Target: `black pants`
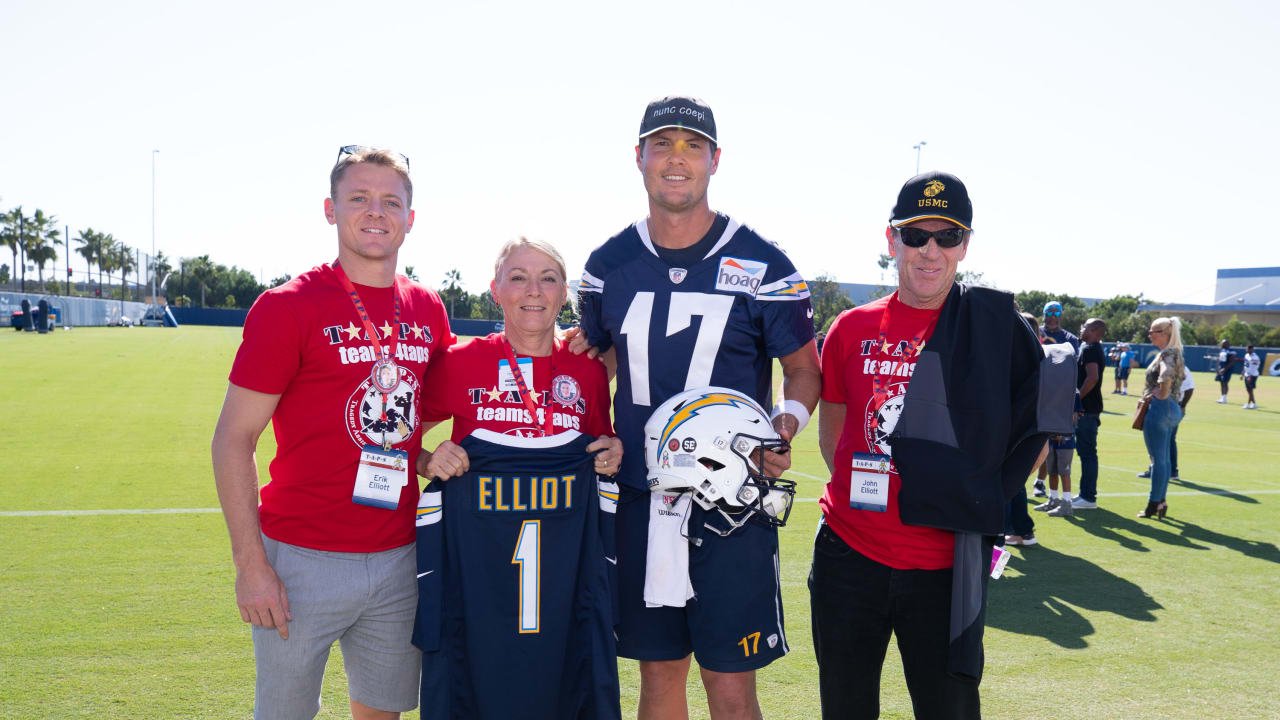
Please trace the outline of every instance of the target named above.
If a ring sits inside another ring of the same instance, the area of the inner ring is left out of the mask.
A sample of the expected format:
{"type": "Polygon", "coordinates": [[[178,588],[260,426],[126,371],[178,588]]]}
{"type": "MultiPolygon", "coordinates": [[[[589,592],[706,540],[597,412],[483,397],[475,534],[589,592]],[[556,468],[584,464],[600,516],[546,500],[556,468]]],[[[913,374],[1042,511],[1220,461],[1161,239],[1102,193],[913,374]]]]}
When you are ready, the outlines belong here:
{"type": "Polygon", "coordinates": [[[824,523],[816,537],[813,564],[809,579],[814,647],[819,667],[819,686],[823,719],[845,719],[878,718],[881,670],[891,633],[896,636],[916,719],[980,718],[978,684],[955,679],[947,673],[952,570],[897,570],[876,562],[853,550],[824,523]]]}

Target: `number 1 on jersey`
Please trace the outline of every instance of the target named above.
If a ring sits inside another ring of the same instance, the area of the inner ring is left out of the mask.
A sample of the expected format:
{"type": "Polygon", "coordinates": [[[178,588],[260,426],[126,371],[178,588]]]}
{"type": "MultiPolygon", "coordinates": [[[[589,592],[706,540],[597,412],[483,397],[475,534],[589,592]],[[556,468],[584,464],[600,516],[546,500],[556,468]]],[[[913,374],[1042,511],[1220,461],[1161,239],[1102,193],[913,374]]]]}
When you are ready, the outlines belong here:
{"type": "Polygon", "coordinates": [[[518,608],[518,633],[523,634],[536,633],[540,632],[539,622],[540,580],[539,559],[540,520],[526,520],[522,524],[511,563],[519,567],[518,608]]]}
{"type": "MultiPolygon", "coordinates": [[[[683,390],[710,385],[715,361],[734,301],[733,297],[721,294],[690,292],[671,292],[665,333],[668,337],[689,328],[694,315],[702,316],[689,365],[683,390]]],[[[631,383],[632,402],[637,405],[651,406],[649,352],[649,334],[655,297],[654,291],[636,292],[623,321],[620,332],[627,337],[628,370],[631,383]]]]}

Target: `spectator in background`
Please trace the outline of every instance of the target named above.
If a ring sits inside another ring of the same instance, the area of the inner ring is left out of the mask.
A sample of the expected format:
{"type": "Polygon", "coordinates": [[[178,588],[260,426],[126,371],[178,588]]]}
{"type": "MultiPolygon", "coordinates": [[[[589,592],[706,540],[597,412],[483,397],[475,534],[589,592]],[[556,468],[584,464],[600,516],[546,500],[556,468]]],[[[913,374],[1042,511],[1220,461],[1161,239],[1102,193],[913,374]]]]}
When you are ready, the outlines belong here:
{"type": "MultiPolygon", "coordinates": [[[[1044,319],[1043,325],[1038,327],[1041,343],[1071,343],[1073,352],[1079,349],[1079,339],[1073,334],[1061,327],[1062,305],[1057,301],[1050,301],[1044,305],[1042,314],[1044,319]]],[[[1043,498],[1048,496],[1045,487],[1045,480],[1049,473],[1047,458],[1037,470],[1037,478],[1034,484],[1034,497],[1043,498]]],[[[1055,453],[1056,438],[1050,438],[1050,454],[1055,453]]],[[[1074,443],[1071,448],[1074,453],[1074,443]]],[[[1055,488],[1057,483],[1051,483],[1055,488]]]]}
{"type": "Polygon", "coordinates": [[[1220,350],[1216,357],[1212,355],[1206,355],[1205,359],[1216,359],[1216,372],[1215,379],[1220,385],[1221,395],[1217,403],[1226,405],[1231,372],[1238,359],[1235,352],[1231,350],[1229,341],[1225,338],[1221,340],[1220,350]]]}
{"type": "Polygon", "coordinates": [[[1105,321],[1095,317],[1087,320],[1081,327],[1082,344],[1077,355],[1078,369],[1077,379],[1080,405],[1076,420],[1075,440],[1081,468],[1078,497],[1072,498],[1068,495],[1070,505],[1075,509],[1096,509],[1098,469],[1097,437],[1103,405],[1100,383],[1105,360],[1101,347],[1101,341],[1106,331],[1105,321]]]}
{"type": "MultiPolygon", "coordinates": [[[[1180,389],[1181,397],[1179,404],[1184,420],[1187,407],[1195,389],[1193,377],[1191,371],[1186,371],[1183,382],[1180,389]]],[[[1170,460],[1171,468],[1170,481],[1180,481],[1180,476],[1176,441],[1177,427],[1175,427],[1170,439],[1170,460]]],[[[1137,474],[1139,478],[1150,478],[1152,469],[1150,455],[1148,470],[1137,474]]]]}
{"type": "Polygon", "coordinates": [[[1050,301],[1044,305],[1043,312],[1044,322],[1040,329],[1042,334],[1056,343],[1068,342],[1072,345],[1073,351],[1079,349],[1080,341],[1078,337],[1061,327],[1062,305],[1057,301],[1050,301]]]}
{"type": "Polygon", "coordinates": [[[1129,344],[1124,342],[1118,342],[1111,351],[1110,358],[1116,362],[1115,373],[1115,386],[1112,394],[1127,395],[1127,382],[1133,362],[1134,354],[1129,344]]]}
{"type": "Polygon", "coordinates": [[[1042,504],[1035,506],[1035,510],[1044,512],[1053,517],[1073,516],[1070,471],[1076,445],[1074,435],[1053,435],[1048,441],[1048,451],[1042,467],[1047,471],[1049,483],[1048,499],[1042,504]],[[1062,495],[1059,496],[1059,483],[1062,487],[1062,495]]]}
{"type": "MultiPolygon", "coordinates": [[[[1028,501],[1025,481],[1008,503],[1005,515],[1005,544],[1016,546],[1032,546],[1039,543],[1034,534],[1034,522],[1027,509],[1028,501]]],[[[1044,337],[1040,332],[1035,316],[1023,311],[1021,315],[1026,321],[1028,326],[1036,330],[1038,339],[1043,345],[1044,337]]],[[[1048,441],[1035,465],[1042,466],[1048,447],[1048,441]]],[[[1042,482],[1040,487],[1043,492],[1042,482]]]]}
{"type": "Polygon", "coordinates": [[[1257,409],[1254,393],[1260,372],[1261,360],[1254,350],[1254,345],[1250,344],[1247,347],[1242,366],[1242,376],[1248,396],[1247,402],[1243,405],[1244,409],[1257,409]]]}
{"type": "Polygon", "coordinates": [[[1143,397],[1150,402],[1143,427],[1144,442],[1152,459],[1151,490],[1146,508],[1137,514],[1138,518],[1165,517],[1168,507],[1166,493],[1171,473],[1170,464],[1170,439],[1182,417],[1182,411],[1177,401],[1175,388],[1180,388],[1185,374],[1179,319],[1163,317],[1153,321],[1149,329],[1149,337],[1159,351],[1147,367],[1143,397]]]}

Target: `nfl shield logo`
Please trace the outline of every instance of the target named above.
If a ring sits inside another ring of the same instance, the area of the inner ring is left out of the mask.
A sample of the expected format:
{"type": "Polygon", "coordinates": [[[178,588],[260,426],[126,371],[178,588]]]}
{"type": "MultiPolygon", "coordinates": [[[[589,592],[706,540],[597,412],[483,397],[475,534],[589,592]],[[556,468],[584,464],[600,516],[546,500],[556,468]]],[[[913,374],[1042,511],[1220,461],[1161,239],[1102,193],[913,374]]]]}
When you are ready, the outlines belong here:
{"type": "Polygon", "coordinates": [[[687,275],[687,269],[681,268],[669,268],[669,277],[673,284],[680,284],[687,275]]]}

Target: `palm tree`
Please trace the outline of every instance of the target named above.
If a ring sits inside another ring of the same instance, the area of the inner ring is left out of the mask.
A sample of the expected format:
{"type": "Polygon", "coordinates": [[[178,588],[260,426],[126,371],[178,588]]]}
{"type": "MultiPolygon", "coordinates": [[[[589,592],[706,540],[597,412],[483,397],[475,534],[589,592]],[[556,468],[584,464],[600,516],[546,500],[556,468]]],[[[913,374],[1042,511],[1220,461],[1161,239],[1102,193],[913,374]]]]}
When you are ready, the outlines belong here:
{"type": "Polygon", "coordinates": [[[18,253],[20,246],[19,236],[20,218],[22,214],[22,208],[20,206],[8,212],[0,212],[0,242],[11,250],[13,257],[13,265],[15,278],[18,272],[18,253]]]}
{"type": "Polygon", "coordinates": [[[455,268],[447,272],[445,276],[445,284],[440,293],[447,298],[449,303],[449,317],[455,317],[454,309],[456,301],[462,293],[460,272],[455,268]]]}
{"type": "Polygon", "coordinates": [[[115,251],[117,254],[117,268],[121,270],[121,300],[127,299],[127,286],[126,281],[128,272],[137,269],[137,263],[135,254],[129,247],[122,242],[116,245],[115,251]]]}
{"type": "Polygon", "coordinates": [[[172,266],[169,260],[163,251],[158,251],[155,257],[151,259],[151,271],[155,280],[156,286],[156,294],[160,295],[164,294],[162,284],[165,277],[172,270],[172,266]]]}
{"type": "MultiPolygon", "coordinates": [[[[43,268],[45,264],[55,262],[58,256],[56,245],[50,244],[45,244],[32,249],[28,252],[28,256],[32,261],[36,263],[39,273],[39,279],[40,287],[44,288],[43,273],[43,268]]],[[[55,288],[57,284],[55,281],[55,288]]]]}
{"type": "Polygon", "coordinates": [[[74,251],[83,257],[87,264],[87,278],[91,278],[92,269],[94,264],[100,257],[102,244],[101,240],[102,234],[90,228],[81,231],[79,235],[75,240],[80,246],[74,251]]]}
{"type": "Polygon", "coordinates": [[[205,307],[205,298],[206,284],[213,276],[215,272],[215,268],[207,254],[191,259],[186,266],[186,270],[200,286],[200,306],[205,307]]]}
{"type": "Polygon", "coordinates": [[[108,284],[110,281],[110,276],[113,271],[117,269],[117,258],[114,249],[117,244],[112,234],[108,234],[100,235],[101,247],[97,260],[100,275],[99,286],[100,294],[103,287],[101,276],[104,271],[106,274],[108,284]]]}
{"type": "Polygon", "coordinates": [[[43,210],[37,209],[30,222],[25,224],[24,240],[26,256],[37,264],[39,284],[43,290],[43,266],[57,257],[56,245],[62,233],[56,229],[57,220],[55,216],[45,214],[43,210]]]}
{"type": "MultiPolygon", "coordinates": [[[[56,245],[62,233],[55,229],[59,219],[52,215],[46,215],[45,211],[37,208],[35,215],[23,222],[23,233],[22,242],[23,250],[27,255],[27,259],[38,265],[41,288],[45,286],[45,263],[49,263],[52,258],[46,259],[41,263],[40,259],[46,256],[50,245],[56,245]]],[[[26,263],[23,263],[23,281],[26,281],[26,263]]],[[[58,250],[54,249],[54,257],[58,256],[58,250]]]]}

